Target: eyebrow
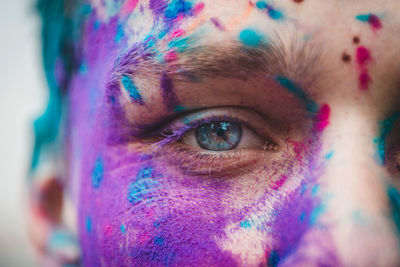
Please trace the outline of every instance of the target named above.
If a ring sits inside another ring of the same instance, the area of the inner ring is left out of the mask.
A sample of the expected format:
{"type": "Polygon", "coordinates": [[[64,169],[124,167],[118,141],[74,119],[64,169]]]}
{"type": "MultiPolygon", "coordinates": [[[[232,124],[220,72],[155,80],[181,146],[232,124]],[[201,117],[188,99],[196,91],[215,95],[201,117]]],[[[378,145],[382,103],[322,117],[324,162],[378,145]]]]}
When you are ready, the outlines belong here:
{"type": "Polygon", "coordinates": [[[261,74],[271,78],[279,85],[283,87],[306,104],[309,109],[314,109],[314,103],[311,99],[313,84],[317,79],[321,79],[323,66],[321,49],[293,37],[290,41],[286,42],[276,36],[266,42],[262,42],[257,46],[247,46],[240,42],[232,40],[222,43],[196,45],[196,40],[184,39],[186,46],[177,53],[177,60],[170,62],[159,60],[160,56],[153,48],[154,40],[148,40],[134,46],[116,60],[110,81],[113,85],[114,90],[118,90],[121,77],[128,75],[134,76],[139,72],[141,77],[152,79],[156,76],[167,75],[172,77],[176,80],[200,81],[204,78],[226,78],[247,79],[252,76],[261,74]]]}

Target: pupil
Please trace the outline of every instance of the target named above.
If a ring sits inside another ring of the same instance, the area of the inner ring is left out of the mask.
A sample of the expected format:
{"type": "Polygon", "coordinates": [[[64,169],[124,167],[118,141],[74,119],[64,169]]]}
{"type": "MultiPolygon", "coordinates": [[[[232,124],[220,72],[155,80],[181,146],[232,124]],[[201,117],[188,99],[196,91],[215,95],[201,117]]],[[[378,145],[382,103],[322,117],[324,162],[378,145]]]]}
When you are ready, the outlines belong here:
{"type": "Polygon", "coordinates": [[[196,128],[196,140],[200,147],[204,149],[215,151],[231,150],[235,148],[240,142],[242,133],[242,129],[240,125],[236,123],[232,122],[225,122],[212,122],[204,124],[196,128]]]}

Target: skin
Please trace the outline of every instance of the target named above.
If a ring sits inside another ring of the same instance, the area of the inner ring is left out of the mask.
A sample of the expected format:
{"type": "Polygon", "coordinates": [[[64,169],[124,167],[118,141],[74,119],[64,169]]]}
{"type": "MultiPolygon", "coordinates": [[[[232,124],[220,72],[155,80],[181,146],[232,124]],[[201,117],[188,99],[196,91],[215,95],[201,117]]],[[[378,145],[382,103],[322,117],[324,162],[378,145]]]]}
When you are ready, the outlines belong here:
{"type": "Polygon", "coordinates": [[[384,124],[398,110],[400,16],[397,1],[274,1],[268,5],[246,1],[194,1],[186,12],[175,13],[162,5],[163,1],[138,1],[113,10],[93,1],[90,12],[83,22],[84,33],[79,43],[81,50],[79,71],[73,75],[67,95],[68,105],[65,146],[66,183],[64,187],[76,218],[82,261],[85,266],[160,266],[165,265],[238,266],[398,266],[400,262],[398,231],[393,216],[396,205],[388,196],[388,186],[398,187],[397,153],[399,122],[395,119],[384,124]],[[205,61],[235,55],[235,50],[258,48],[276,43],[287,57],[285,72],[268,72],[253,70],[231,75],[217,74],[207,65],[208,72],[179,75],[187,63],[196,59],[205,61]],[[249,126],[243,133],[241,144],[233,150],[220,152],[206,151],[197,145],[193,129],[183,133],[181,127],[210,116],[235,119],[249,126]],[[301,66],[302,59],[293,47],[301,47],[312,61],[307,66],[301,66]],[[184,37],[191,38],[183,45],[170,42],[184,37]],[[370,13],[376,14],[370,21],[356,16],[370,13]],[[136,55],[128,64],[120,64],[128,55],[136,55]],[[307,76],[300,73],[304,69],[309,69],[307,76]],[[152,61],[144,61],[150,52],[152,61]],[[200,52],[196,55],[191,48],[198,48],[200,52]]]}

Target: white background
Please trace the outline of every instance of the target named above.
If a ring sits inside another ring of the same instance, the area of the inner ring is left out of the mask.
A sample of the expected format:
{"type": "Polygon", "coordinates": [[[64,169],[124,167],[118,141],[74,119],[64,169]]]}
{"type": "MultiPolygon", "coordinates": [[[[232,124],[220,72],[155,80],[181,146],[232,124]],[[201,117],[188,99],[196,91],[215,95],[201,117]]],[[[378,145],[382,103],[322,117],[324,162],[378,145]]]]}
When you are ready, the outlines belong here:
{"type": "Polygon", "coordinates": [[[32,142],[32,121],[42,112],[47,100],[47,95],[41,63],[39,39],[39,18],[35,12],[34,5],[35,0],[2,0],[0,11],[0,89],[0,263],[1,267],[35,266],[33,254],[29,244],[26,226],[29,222],[26,219],[26,193],[24,189],[31,154],[32,142]]]}

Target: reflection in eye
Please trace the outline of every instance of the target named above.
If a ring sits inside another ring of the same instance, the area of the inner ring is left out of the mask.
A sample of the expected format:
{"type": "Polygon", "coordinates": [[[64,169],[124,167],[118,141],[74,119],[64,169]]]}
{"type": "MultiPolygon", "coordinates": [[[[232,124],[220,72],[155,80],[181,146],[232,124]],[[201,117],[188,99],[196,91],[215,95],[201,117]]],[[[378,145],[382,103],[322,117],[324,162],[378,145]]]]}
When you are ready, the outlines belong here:
{"type": "Polygon", "coordinates": [[[235,148],[239,143],[241,139],[242,135],[242,128],[239,124],[232,122],[222,121],[217,122],[212,122],[201,125],[195,129],[196,140],[199,146],[204,149],[216,151],[230,150],[235,148]]]}

